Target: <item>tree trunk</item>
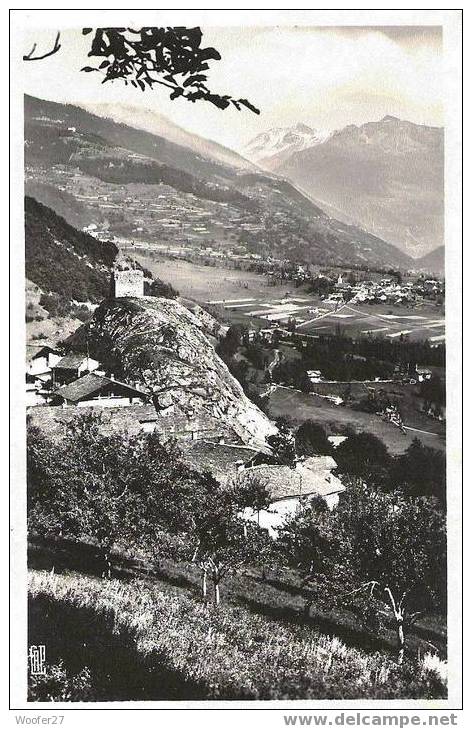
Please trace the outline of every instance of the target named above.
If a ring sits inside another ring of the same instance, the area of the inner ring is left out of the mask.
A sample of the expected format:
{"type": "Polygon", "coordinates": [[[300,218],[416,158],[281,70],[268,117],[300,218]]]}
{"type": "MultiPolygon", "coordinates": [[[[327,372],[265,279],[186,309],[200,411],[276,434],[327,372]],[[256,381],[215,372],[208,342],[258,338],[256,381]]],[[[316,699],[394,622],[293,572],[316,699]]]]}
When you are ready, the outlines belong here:
{"type": "Polygon", "coordinates": [[[403,663],[405,647],[404,626],[404,617],[405,613],[404,602],[407,593],[405,592],[400,600],[397,603],[389,587],[385,587],[384,590],[387,594],[389,598],[393,614],[396,620],[397,638],[397,645],[398,651],[397,655],[398,665],[403,663]]]}
{"type": "Polygon", "coordinates": [[[111,567],[112,569],[110,553],[106,550],[103,554],[103,558],[105,565],[105,569],[102,574],[102,578],[103,577],[107,579],[111,579],[111,567]]]}
{"type": "Polygon", "coordinates": [[[214,603],[216,607],[218,607],[220,603],[220,596],[219,583],[215,581],[214,586],[214,603]]]}
{"type": "Polygon", "coordinates": [[[207,574],[206,570],[202,570],[202,580],[201,584],[202,590],[202,596],[203,600],[206,600],[207,596],[207,574]]]}
{"type": "Polygon", "coordinates": [[[397,636],[398,656],[397,660],[399,665],[403,664],[405,645],[404,631],[403,624],[403,617],[397,617],[397,636]]]}

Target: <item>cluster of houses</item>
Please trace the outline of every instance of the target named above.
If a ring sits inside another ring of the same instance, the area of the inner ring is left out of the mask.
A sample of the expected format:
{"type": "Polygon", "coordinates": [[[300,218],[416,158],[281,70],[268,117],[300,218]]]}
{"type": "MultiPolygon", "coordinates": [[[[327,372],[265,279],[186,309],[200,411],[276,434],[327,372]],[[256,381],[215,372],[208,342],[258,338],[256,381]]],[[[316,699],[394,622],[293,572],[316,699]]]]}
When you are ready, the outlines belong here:
{"type": "Polygon", "coordinates": [[[242,442],[239,436],[218,419],[185,413],[170,408],[169,412],[157,412],[149,394],[135,384],[126,383],[103,371],[98,361],[83,353],[63,354],[52,346],[44,345],[31,355],[26,371],[26,392],[27,412],[31,423],[39,427],[50,428],[55,436],[64,434],[67,426],[84,408],[104,414],[104,427],[123,428],[130,432],[150,432],[156,430],[162,437],[186,441],[182,456],[191,468],[204,473],[210,473],[222,483],[233,483],[249,477],[256,477],[268,483],[273,499],[270,508],[256,513],[246,509],[245,518],[255,520],[272,535],[276,537],[276,529],[287,515],[296,513],[302,504],[321,498],[333,509],[345,488],[334,472],[338,465],[332,457],[316,456],[299,460],[292,468],[272,462],[270,456],[242,442]]]}
{"type": "MultiPolygon", "coordinates": [[[[185,449],[184,460],[197,471],[209,472],[223,484],[243,483],[248,479],[256,479],[268,487],[272,500],[269,506],[258,511],[247,507],[242,513],[243,518],[256,522],[274,538],[277,534],[277,527],[281,526],[286,518],[295,515],[300,508],[320,499],[331,509],[337,506],[340,495],[347,489],[336,474],[337,464],[333,456],[321,455],[301,458],[292,466],[275,464],[270,457],[246,446],[200,441],[185,449]]],[[[332,443],[334,449],[344,440],[345,436],[333,436],[332,443]]]]}
{"type": "Polygon", "coordinates": [[[149,399],[149,395],[138,387],[116,380],[113,375],[107,376],[100,366],[98,361],[85,354],[75,353],[62,354],[56,349],[45,344],[32,355],[27,367],[26,378],[26,401],[27,407],[42,405],[84,407],[117,407],[143,403],[149,399]]]}
{"type": "Polygon", "coordinates": [[[433,297],[444,293],[444,288],[438,280],[428,280],[408,281],[400,284],[396,279],[388,278],[383,278],[379,281],[362,281],[355,283],[346,282],[340,274],[334,287],[336,291],[329,296],[330,302],[347,299],[352,302],[403,305],[413,304],[421,299],[433,297]]]}

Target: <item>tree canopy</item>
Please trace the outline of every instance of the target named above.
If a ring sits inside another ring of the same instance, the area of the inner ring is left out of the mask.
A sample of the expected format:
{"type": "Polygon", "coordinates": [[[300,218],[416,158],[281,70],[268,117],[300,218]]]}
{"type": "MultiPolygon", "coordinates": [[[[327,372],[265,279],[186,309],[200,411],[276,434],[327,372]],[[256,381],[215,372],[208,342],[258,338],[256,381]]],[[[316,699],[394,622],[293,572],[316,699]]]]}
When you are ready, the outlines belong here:
{"type": "MultiPolygon", "coordinates": [[[[201,100],[208,102],[223,110],[231,106],[239,111],[245,108],[257,114],[261,111],[245,98],[234,98],[228,94],[221,94],[211,91],[207,84],[208,78],[209,62],[221,60],[221,55],[215,48],[202,46],[203,33],[199,27],[143,27],[138,29],[122,27],[103,27],[99,28],[83,28],[82,35],[91,35],[91,47],[88,55],[96,65],[85,65],[80,70],[88,73],[96,72],[103,76],[102,83],[119,80],[141,90],[154,89],[155,85],[162,86],[170,90],[170,100],[181,98],[194,103],[201,100]]],[[[52,49],[36,56],[36,42],[28,54],[23,55],[23,61],[41,60],[60,52],[60,32],[58,32],[52,49]]]]}
{"type": "Polygon", "coordinates": [[[432,609],[446,610],[446,523],[444,514],[436,508],[435,500],[406,498],[398,492],[387,494],[373,490],[352,478],[337,510],[331,511],[318,505],[287,521],[280,530],[280,543],[287,556],[288,562],[301,571],[303,585],[311,587],[310,606],[315,600],[331,603],[361,601],[364,617],[374,612],[378,619],[384,614],[393,616],[397,628],[399,659],[403,658],[406,630],[424,613],[432,609]]]}
{"type": "Polygon", "coordinates": [[[295,444],[298,457],[299,456],[326,455],[332,454],[333,449],[324,429],[320,424],[312,420],[306,420],[298,428],[295,435],[295,444]]]}

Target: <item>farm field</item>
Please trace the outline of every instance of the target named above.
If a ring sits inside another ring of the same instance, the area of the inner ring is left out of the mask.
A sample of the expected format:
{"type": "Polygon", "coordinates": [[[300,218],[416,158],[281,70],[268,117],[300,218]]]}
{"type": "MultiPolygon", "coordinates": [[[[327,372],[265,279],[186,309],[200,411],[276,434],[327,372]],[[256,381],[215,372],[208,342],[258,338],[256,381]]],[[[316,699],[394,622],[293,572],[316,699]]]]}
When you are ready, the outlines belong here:
{"type": "Polygon", "coordinates": [[[289,290],[296,290],[291,282],[287,282],[282,286],[268,286],[265,277],[254,272],[237,270],[232,268],[207,266],[201,265],[178,259],[161,259],[157,261],[145,254],[133,252],[133,257],[156,276],[169,283],[177,289],[183,297],[192,298],[200,302],[227,300],[244,300],[264,301],[283,296],[289,290]]]}
{"type": "Polygon", "coordinates": [[[135,258],[155,275],[173,285],[183,296],[217,307],[227,319],[235,323],[244,323],[266,327],[277,324],[285,325],[290,318],[296,318],[298,332],[316,335],[334,333],[339,327],[346,336],[384,336],[393,340],[403,336],[412,341],[428,339],[432,344],[445,342],[445,319],[441,309],[430,304],[420,304],[414,307],[358,304],[343,304],[336,306],[325,302],[288,282],[278,286],[268,286],[265,277],[257,273],[225,268],[199,265],[182,260],[167,260],[155,261],[144,254],[135,254],[135,258]]]}
{"type": "Polygon", "coordinates": [[[443,426],[438,428],[438,423],[434,422],[430,425],[425,423],[428,427],[419,427],[419,423],[415,420],[411,426],[407,415],[405,422],[407,430],[405,435],[392,424],[384,421],[378,416],[341,406],[337,406],[322,397],[279,386],[269,396],[269,410],[272,417],[285,417],[297,423],[312,419],[334,433],[342,433],[348,426],[358,432],[368,432],[380,438],[392,454],[396,455],[404,452],[415,438],[419,438],[424,445],[439,450],[445,450],[445,437],[439,429],[444,430],[443,426]]]}
{"type": "Polygon", "coordinates": [[[342,325],[343,333],[349,336],[384,336],[393,340],[403,336],[411,341],[428,339],[432,343],[440,343],[445,341],[445,319],[439,308],[429,304],[420,304],[414,307],[357,304],[346,303],[333,314],[325,316],[320,322],[316,321],[300,325],[299,330],[313,333],[333,331],[337,325],[342,325]]]}
{"type": "Polygon", "coordinates": [[[285,325],[291,317],[296,319],[298,332],[315,335],[334,333],[340,329],[345,336],[382,336],[394,340],[402,336],[411,341],[428,339],[432,344],[445,342],[445,319],[434,306],[424,304],[414,308],[400,307],[387,307],[380,305],[343,304],[336,306],[309,295],[295,291],[281,298],[259,298],[219,301],[207,301],[223,306],[226,314],[236,314],[239,319],[243,315],[249,318],[257,318],[266,326],[275,323],[285,325]]]}

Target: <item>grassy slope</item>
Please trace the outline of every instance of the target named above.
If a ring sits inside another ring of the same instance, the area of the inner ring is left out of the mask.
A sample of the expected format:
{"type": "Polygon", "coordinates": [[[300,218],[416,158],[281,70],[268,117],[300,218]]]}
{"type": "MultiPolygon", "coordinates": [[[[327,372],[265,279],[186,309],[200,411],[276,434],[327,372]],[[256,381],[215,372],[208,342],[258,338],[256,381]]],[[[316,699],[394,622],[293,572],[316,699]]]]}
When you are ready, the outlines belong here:
{"type": "MultiPolygon", "coordinates": [[[[269,397],[269,409],[271,417],[285,416],[298,424],[308,419],[313,419],[334,433],[343,433],[346,427],[352,428],[358,432],[369,432],[381,439],[392,454],[396,455],[405,451],[416,436],[424,445],[439,450],[445,450],[445,439],[442,434],[437,435],[435,431],[441,430],[435,422],[428,423],[427,428],[431,434],[414,430],[409,430],[404,434],[392,424],[384,421],[380,417],[346,407],[337,406],[318,396],[286,388],[278,387],[269,397]]],[[[411,412],[407,411],[405,421],[406,426],[419,427],[421,431],[425,426],[423,422],[419,423],[419,418],[411,418],[411,412]]]]}
{"type": "MultiPolygon", "coordinates": [[[[57,663],[62,659],[68,671],[75,676],[87,665],[91,673],[95,700],[212,698],[240,699],[309,698],[438,698],[445,695],[445,690],[433,675],[427,674],[411,662],[400,668],[384,653],[366,651],[346,644],[327,630],[321,631],[303,621],[280,619],[276,604],[272,605],[271,617],[255,610],[259,600],[274,598],[277,591],[268,584],[259,594],[255,581],[246,579],[246,588],[253,586],[253,606],[248,595],[244,605],[234,604],[235,593],[241,590],[240,577],[225,587],[224,604],[217,612],[181,587],[189,583],[187,571],[168,567],[164,569],[167,581],[140,579],[106,581],[73,573],[58,575],[37,571],[30,573],[30,641],[48,644],[49,663],[57,663]]],[[[289,593],[284,599],[293,600],[289,593]]]]}

